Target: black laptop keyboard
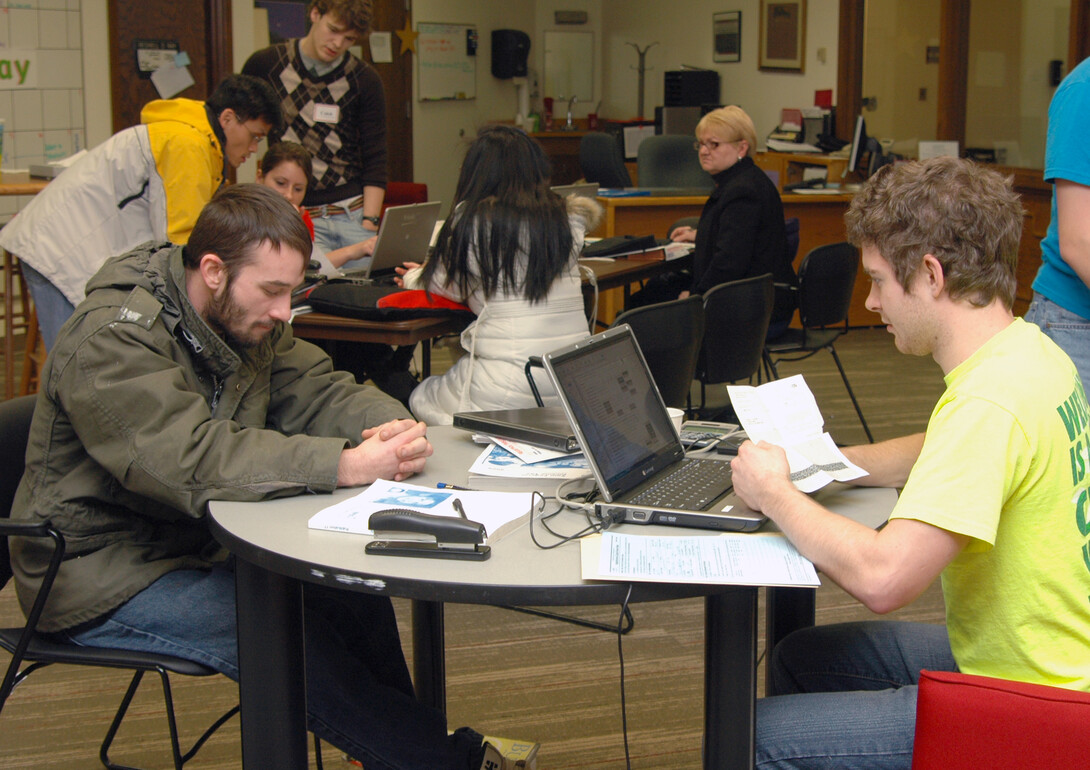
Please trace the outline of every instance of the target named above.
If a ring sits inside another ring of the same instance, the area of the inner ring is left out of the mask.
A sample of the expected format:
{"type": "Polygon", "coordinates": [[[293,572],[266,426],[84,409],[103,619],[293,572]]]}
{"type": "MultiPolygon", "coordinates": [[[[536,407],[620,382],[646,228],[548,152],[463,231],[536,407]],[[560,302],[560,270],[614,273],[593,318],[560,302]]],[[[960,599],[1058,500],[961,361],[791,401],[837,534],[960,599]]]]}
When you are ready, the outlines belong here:
{"type": "Polygon", "coordinates": [[[705,460],[685,458],[676,469],[636,495],[626,502],[643,506],[658,506],[686,510],[702,510],[712,501],[732,488],[731,477],[728,463],[715,460],[705,460]]]}

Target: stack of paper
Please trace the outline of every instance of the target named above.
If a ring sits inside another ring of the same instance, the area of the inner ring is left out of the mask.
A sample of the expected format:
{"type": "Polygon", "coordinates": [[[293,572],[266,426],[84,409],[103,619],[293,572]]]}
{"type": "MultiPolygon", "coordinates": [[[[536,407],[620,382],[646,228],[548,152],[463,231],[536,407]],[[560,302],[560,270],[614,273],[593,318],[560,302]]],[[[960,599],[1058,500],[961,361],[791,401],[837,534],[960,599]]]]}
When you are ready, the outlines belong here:
{"type": "Polygon", "coordinates": [[[392,508],[407,509],[430,514],[457,517],[461,515],[454,506],[455,499],[459,501],[468,519],[483,524],[488,534],[487,539],[491,544],[517,526],[519,521],[531,510],[531,493],[497,492],[441,489],[379,479],[355,496],[319,511],[308,522],[308,528],[371,535],[368,522],[372,513],[392,508]]]}
{"type": "Polygon", "coordinates": [[[492,437],[492,443],[478,457],[469,469],[467,484],[470,488],[487,489],[525,489],[529,482],[548,482],[552,485],[568,480],[589,476],[590,468],[583,453],[565,453],[536,446],[492,437]]]}

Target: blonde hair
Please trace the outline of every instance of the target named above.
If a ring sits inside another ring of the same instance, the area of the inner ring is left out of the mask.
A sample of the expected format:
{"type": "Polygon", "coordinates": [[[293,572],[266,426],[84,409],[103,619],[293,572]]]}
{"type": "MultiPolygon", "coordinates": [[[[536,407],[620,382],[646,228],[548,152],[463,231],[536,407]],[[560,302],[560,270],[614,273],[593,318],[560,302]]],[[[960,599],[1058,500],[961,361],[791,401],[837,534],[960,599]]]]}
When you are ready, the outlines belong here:
{"type": "Polygon", "coordinates": [[[756,129],[752,120],[745,111],[739,107],[733,105],[716,109],[704,115],[697,124],[695,132],[698,139],[702,133],[717,133],[724,141],[733,142],[743,140],[747,142],[750,151],[755,152],[757,147],[756,129]]]}

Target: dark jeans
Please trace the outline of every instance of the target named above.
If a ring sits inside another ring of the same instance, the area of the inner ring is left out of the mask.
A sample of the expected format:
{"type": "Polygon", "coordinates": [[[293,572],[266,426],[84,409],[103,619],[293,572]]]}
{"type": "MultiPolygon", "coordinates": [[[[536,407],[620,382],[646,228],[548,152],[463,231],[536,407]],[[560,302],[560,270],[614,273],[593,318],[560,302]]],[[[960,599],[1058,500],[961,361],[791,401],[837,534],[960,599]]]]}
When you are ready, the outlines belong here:
{"type": "MultiPolygon", "coordinates": [[[[363,762],[369,770],[413,770],[424,767],[477,770],[484,756],[479,733],[461,729],[448,737],[445,714],[417,702],[402,651],[393,608],[388,598],[304,583],[304,611],[308,726],[317,736],[363,762]]],[[[210,571],[184,570],[169,573],[105,617],[60,635],[78,644],[160,652],[199,661],[238,681],[238,666],[234,574],[227,565],[210,571]]]]}

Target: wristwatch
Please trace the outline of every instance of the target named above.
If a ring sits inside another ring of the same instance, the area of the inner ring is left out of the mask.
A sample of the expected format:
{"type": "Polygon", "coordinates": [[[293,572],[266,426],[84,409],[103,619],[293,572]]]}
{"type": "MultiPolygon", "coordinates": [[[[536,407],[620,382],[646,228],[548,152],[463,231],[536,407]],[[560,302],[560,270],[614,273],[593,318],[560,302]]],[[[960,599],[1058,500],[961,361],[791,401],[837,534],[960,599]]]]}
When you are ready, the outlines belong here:
{"type": "Polygon", "coordinates": [[[367,221],[373,224],[377,230],[380,222],[380,218],[376,216],[369,216],[365,215],[360,218],[364,221],[367,221]]]}

